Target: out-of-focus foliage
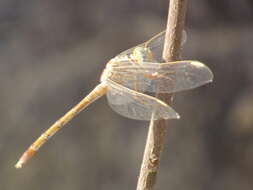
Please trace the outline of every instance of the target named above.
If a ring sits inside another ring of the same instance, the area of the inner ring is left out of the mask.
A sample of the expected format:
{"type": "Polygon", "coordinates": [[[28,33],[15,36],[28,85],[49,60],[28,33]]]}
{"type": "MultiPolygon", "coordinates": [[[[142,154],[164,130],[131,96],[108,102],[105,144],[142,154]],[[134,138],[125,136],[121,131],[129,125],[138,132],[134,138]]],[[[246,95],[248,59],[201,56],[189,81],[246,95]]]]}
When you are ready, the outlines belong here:
{"type": "MultiPolygon", "coordinates": [[[[23,190],[35,189],[60,190],[88,189],[92,190],[135,189],[146,138],[147,129],[148,123],[125,119],[113,112],[109,107],[104,98],[96,102],[83,112],[56,136],[21,170],[15,170],[14,165],[20,155],[31,142],[55,120],[88,93],[99,80],[100,75],[107,61],[121,51],[148,39],[166,27],[168,1],[127,0],[85,1],[53,0],[33,1],[4,0],[0,2],[0,116],[1,123],[0,134],[0,190],[18,189],[23,190]]],[[[236,1],[214,0],[194,0],[188,2],[186,25],[188,40],[183,50],[185,59],[196,59],[205,63],[213,70],[215,77],[212,84],[190,91],[180,93],[175,96],[173,107],[181,114],[182,119],[175,121],[169,121],[168,138],[162,158],[162,164],[157,183],[157,189],[176,189],[199,190],[207,189],[220,190],[249,190],[253,188],[253,84],[253,24],[253,4],[251,0],[236,1]]]]}

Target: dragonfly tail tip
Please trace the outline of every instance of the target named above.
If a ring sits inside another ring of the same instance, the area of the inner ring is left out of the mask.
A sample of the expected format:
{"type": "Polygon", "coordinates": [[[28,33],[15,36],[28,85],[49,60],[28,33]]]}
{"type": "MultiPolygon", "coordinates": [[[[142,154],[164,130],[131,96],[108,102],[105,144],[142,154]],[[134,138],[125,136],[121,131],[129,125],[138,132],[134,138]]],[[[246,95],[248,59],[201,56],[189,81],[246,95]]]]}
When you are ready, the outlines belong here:
{"type": "Polygon", "coordinates": [[[17,169],[22,168],[23,164],[24,164],[33,156],[36,151],[34,149],[30,148],[28,150],[24,152],[20,159],[18,161],[15,166],[17,169]]]}
{"type": "Polygon", "coordinates": [[[22,168],[23,162],[19,160],[16,164],[15,167],[17,169],[18,169],[22,168]]]}

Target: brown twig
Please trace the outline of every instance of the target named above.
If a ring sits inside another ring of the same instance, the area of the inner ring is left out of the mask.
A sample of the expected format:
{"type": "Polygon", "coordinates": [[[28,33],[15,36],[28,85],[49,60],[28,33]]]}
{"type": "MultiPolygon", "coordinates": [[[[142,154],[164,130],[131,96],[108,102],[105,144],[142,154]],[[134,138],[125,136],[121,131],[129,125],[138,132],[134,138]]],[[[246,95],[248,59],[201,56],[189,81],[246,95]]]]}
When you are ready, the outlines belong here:
{"type": "MultiPolygon", "coordinates": [[[[166,125],[165,120],[157,120],[155,121],[151,120],[148,133],[143,159],[137,186],[137,190],[152,190],[154,187],[159,166],[161,153],[163,148],[167,129],[166,125]]],[[[168,17],[166,33],[164,46],[163,57],[166,61],[172,61],[179,60],[180,56],[181,48],[182,33],[184,26],[185,15],[186,9],[186,0],[170,0],[169,10],[168,17]]],[[[158,98],[170,104],[171,102],[171,95],[157,94],[158,98]]]]}

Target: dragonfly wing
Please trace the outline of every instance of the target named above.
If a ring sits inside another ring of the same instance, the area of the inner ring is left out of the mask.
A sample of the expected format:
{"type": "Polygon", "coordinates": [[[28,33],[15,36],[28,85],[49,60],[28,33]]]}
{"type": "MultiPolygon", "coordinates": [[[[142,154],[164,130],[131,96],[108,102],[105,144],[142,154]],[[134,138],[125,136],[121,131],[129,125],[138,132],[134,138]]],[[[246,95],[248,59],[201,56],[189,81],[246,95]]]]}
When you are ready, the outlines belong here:
{"type": "Polygon", "coordinates": [[[140,44],[131,48],[128,49],[124,51],[117,55],[117,57],[122,57],[131,55],[136,47],[143,47],[144,48],[145,43],[141,43],[143,44],[140,44]]]}
{"type": "MultiPolygon", "coordinates": [[[[163,31],[153,37],[151,39],[144,43],[144,47],[147,48],[149,48],[151,50],[153,57],[153,61],[163,62],[164,61],[162,57],[163,50],[165,38],[166,31],[163,31]]],[[[182,46],[186,43],[187,39],[187,35],[185,30],[183,30],[182,35],[182,39],[181,46],[182,46]]]]}
{"type": "Polygon", "coordinates": [[[161,49],[163,48],[164,41],[165,35],[165,31],[163,31],[153,37],[147,41],[131,48],[124,51],[117,55],[117,57],[121,57],[132,54],[134,49],[137,47],[148,48],[150,48],[150,50],[161,49]]]}
{"type": "Polygon", "coordinates": [[[179,116],[172,108],[162,101],[158,99],[135,91],[127,88],[116,83],[112,81],[108,80],[107,82],[108,84],[108,88],[107,97],[110,107],[119,114],[132,119],[141,120],[150,120],[153,113],[153,119],[157,120],[158,119],[168,119],[179,118],[179,116]]]}
{"type": "MultiPolygon", "coordinates": [[[[114,61],[117,61],[119,65],[123,61],[129,60],[134,51],[137,47],[140,48],[144,49],[147,48],[152,52],[152,59],[150,60],[145,60],[151,62],[161,62],[163,61],[162,56],[163,49],[165,36],[165,31],[163,31],[156,35],[146,42],[143,43],[126,50],[117,55],[114,59],[114,61]]],[[[186,41],[186,33],[184,30],[183,33],[182,46],[186,41]]]]}
{"type": "Polygon", "coordinates": [[[113,74],[110,79],[127,87],[133,90],[141,92],[151,92],[172,93],[184,90],[195,88],[213,81],[213,74],[211,70],[207,66],[200,62],[196,61],[175,61],[177,62],[160,63],[162,64],[145,62],[140,64],[133,64],[129,62],[129,64],[126,63],[122,66],[117,67],[113,68],[113,74]]]}
{"type": "MultiPolygon", "coordinates": [[[[147,47],[151,49],[152,50],[153,50],[159,47],[163,47],[165,38],[165,35],[166,31],[163,31],[159,33],[146,42],[144,43],[144,47],[147,47]]],[[[186,43],[187,39],[187,34],[185,30],[183,30],[182,35],[182,44],[180,45],[184,45],[186,43]]]]}

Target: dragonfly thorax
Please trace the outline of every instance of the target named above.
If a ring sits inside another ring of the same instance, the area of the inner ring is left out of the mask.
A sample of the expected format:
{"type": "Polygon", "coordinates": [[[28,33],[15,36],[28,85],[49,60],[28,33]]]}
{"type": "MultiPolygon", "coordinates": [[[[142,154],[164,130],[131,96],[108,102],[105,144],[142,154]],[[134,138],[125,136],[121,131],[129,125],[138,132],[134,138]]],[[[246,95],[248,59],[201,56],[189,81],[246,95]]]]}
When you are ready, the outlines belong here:
{"type": "Polygon", "coordinates": [[[107,78],[108,79],[112,74],[112,65],[113,61],[112,60],[110,61],[106,64],[106,68],[103,70],[100,80],[100,82],[105,82],[107,78]]]}

